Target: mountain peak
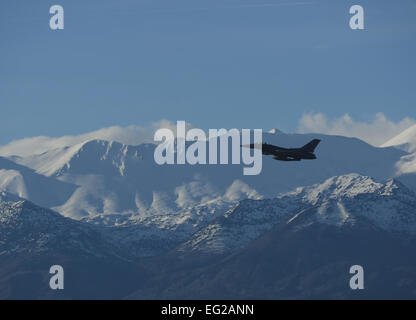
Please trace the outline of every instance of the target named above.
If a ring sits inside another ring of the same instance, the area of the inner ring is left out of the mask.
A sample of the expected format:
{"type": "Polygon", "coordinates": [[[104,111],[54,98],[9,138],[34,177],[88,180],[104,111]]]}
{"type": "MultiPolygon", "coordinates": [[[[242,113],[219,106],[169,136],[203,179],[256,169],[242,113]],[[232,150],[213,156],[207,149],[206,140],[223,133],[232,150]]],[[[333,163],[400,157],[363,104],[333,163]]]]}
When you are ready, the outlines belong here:
{"type": "Polygon", "coordinates": [[[380,146],[383,147],[387,147],[394,146],[399,148],[408,152],[415,152],[416,150],[416,124],[415,124],[389,140],[380,146]]]}
{"type": "Polygon", "coordinates": [[[281,134],[284,132],[276,128],[272,128],[272,129],[267,132],[267,133],[272,134],[281,134]]]}
{"type": "Polygon", "coordinates": [[[80,173],[92,173],[97,169],[104,166],[109,170],[116,169],[122,176],[124,173],[124,161],[127,156],[138,157],[137,147],[129,146],[118,142],[99,139],[90,139],[70,147],[65,147],[49,151],[37,156],[20,159],[19,163],[26,165],[30,164],[30,166],[40,173],[47,176],[61,176],[69,170],[80,173]]]}
{"type": "Polygon", "coordinates": [[[315,184],[311,186],[303,187],[299,187],[293,191],[282,195],[282,197],[287,196],[295,196],[303,198],[314,204],[330,198],[337,198],[342,197],[353,198],[360,194],[383,193],[386,186],[385,184],[377,182],[370,177],[354,173],[332,177],[320,184],[315,184]]]}
{"type": "Polygon", "coordinates": [[[39,225],[49,224],[52,220],[54,222],[62,218],[59,214],[49,209],[40,207],[29,201],[3,191],[4,192],[0,192],[0,228],[2,224],[4,226],[2,227],[14,225],[19,228],[24,226],[30,228],[39,225]]]}

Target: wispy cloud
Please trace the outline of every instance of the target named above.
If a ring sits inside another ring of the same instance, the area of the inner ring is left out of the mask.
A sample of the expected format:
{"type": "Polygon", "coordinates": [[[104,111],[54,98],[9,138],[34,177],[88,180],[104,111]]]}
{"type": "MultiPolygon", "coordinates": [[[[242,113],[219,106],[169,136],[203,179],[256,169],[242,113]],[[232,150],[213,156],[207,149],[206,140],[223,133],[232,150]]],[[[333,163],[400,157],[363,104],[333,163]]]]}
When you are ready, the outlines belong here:
{"type": "Polygon", "coordinates": [[[377,113],[372,121],[368,122],[363,122],[357,121],[347,114],[346,114],[339,118],[330,119],[325,115],[321,113],[304,113],[301,118],[298,125],[298,132],[303,133],[308,132],[341,135],[351,137],[356,137],[376,146],[379,146],[385,142],[403,131],[416,123],[416,120],[408,117],[396,122],[390,120],[382,113],[377,113]]]}
{"type": "MultiPolygon", "coordinates": [[[[128,127],[112,126],[88,133],[77,135],[71,135],[54,138],[55,137],[39,136],[13,141],[4,146],[0,146],[0,156],[10,156],[14,155],[21,156],[26,156],[34,154],[39,154],[51,150],[75,145],[93,139],[98,139],[118,142],[131,145],[136,145],[144,143],[154,142],[153,137],[155,131],[160,128],[168,128],[175,132],[176,132],[176,124],[168,120],[161,120],[146,126],[137,126],[133,125],[128,127]]],[[[188,122],[187,127],[193,127],[188,122]]]]}

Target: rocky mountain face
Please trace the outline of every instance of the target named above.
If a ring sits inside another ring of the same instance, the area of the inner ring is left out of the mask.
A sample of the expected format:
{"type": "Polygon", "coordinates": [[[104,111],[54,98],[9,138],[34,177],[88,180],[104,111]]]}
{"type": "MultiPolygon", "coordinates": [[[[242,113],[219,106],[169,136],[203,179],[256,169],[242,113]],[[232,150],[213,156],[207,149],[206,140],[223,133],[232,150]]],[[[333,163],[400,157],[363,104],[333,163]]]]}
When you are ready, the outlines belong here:
{"type": "MultiPolygon", "coordinates": [[[[319,222],[313,216],[318,212],[311,210],[298,215],[291,221],[275,227],[263,234],[244,248],[233,254],[220,255],[215,258],[203,256],[198,257],[194,256],[183,259],[169,259],[169,268],[161,268],[157,276],[145,287],[141,287],[128,296],[132,299],[164,298],[169,299],[390,299],[416,299],[416,271],[415,238],[403,238],[376,227],[364,219],[360,219],[353,225],[337,226],[319,222]],[[364,268],[365,290],[351,290],[348,284],[352,275],[349,271],[352,265],[360,265],[364,268]],[[157,286],[162,282],[165,286],[157,286]]],[[[161,259],[160,266],[166,260],[161,259]]]]}
{"type": "Polygon", "coordinates": [[[388,232],[414,235],[416,231],[416,201],[415,194],[400,182],[392,179],[383,184],[374,181],[373,179],[355,174],[330,178],[321,184],[306,187],[302,187],[273,199],[255,200],[243,200],[239,204],[211,223],[197,232],[178,249],[181,251],[232,252],[242,248],[265,232],[271,230],[274,226],[285,223],[306,212],[315,212],[312,216],[316,222],[336,226],[353,225],[357,219],[366,219],[372,224],[388,232]]]}
{"type": "Polygon", "coordinates": [[[43,149],[42,153],[22,153],[18,156],[0,157],[0,298],[210,298],[416,298],[415,286],[416,184],[412,150],[406,147],[413,144],[413,128],[383,148],[376,148],[357,139],[326,135],[285,134],[277,130],[263,134],[263,141],[285,147],[301,146],[315,137],[322,140],[317,150],[318,160],[286,163],[263,157],[263,170],[259,176],[242,176],[243,165],[213,166],[196,165],[158,166],[153,159],[155,144],[133,146],[104,140],[91,139],[73,144],[43,149]],[[362,265],[366,273],[366,290],[354,291],[348,287],[350,265],[362,265]],[[65,269],[65,291],[54,291],[49,288],[49,267],[58,264],[65,269]]]}
{"type": "Polygon", "coordinates": [[[28,201],[3,192],[0,196],[0,242],[1,246],[0,255],[27,254],[39,255],[44,253],[53,252],[73,252],[81,256],[93,256],[98,257],[111,256],[114,252],[114,246],[108,243],[97,229],[87,224],[63,217],[59,214],[49,209],[40,207],[28,201]]]}
{"type": "Polygon", "coordinates": [[[120,297],[125,291],[126,287],[134,288],[135,279],[140,277],[140,269],[129,260],[129,255],[106,238],[101,229],[92,225],[66,218],[51,210],[37,206],[29,201],[1,192],[0,197],[0,298],[14,299],[65,298],[85,298],[92,297],[103,298],[120,297]],[[64,292],[52,291],[49,287],[49,268],[54,265],[63,265],[66,271],[66,281],[72,282],[64,292]],[[123,273],[132,277],[130,284],[120,283],[111,276],[115,273],[123,273]]]}
{"type": "Polygon", "coordinates": [[[382,183],[357,174],[329,178],[321,184],[298,188],[273,199],[243,200],[231,206],[199,206],[179,214],[164,215],[135,219],[122,217],[106,226],[102,221],[76,221],[12,195],[2,193],[0,203],[0,297],[87,298],[106,297],[125,298],[327,298],[415,297],[415,271],[416,195],[404,185],[392,179],[382,183]],[[369,290],[356,294],[348,286],[348,266],[360,264],[368,271],[367,280],[369,290]],[[67,283],[68,290],[57,292],[48,289],[49,266],[61,263],[68,274],[67,283]],[[115,278],[110,275],[115,272],[120,276],[115,278]]]}
{"type": "Polygon", "coordinates": [[[370,178],[353,174],[329,179],[322,184],[299,188],[276,199],[260,200],[245,200],[209,225],[197,232],[186,242],[161,260],[160,265],[168,259],[170,268],[162,268],[154,283],[167,283],[162,287],[150,284],[151,290],[140,288],[128,298],[231,299],[410,299],[416,298],[416,271],[415,236],[416,198],[414,193],[398,181],[390,180],[385,183],[379,183],[370,178]],[[356,291],[349,288],[349,268],[354,265],[361,265],[366,273],[366,290],[356,291]]]}

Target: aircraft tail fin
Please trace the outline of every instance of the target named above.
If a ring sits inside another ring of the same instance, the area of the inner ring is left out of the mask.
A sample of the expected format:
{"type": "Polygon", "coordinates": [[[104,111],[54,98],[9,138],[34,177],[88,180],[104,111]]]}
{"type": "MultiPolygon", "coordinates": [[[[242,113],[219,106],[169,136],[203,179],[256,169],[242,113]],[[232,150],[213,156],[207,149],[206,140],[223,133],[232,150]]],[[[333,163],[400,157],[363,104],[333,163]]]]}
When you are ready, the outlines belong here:
{"type": "Polygon", "coordinates": [[[307,152],[309,152],[313,153],[316,147],[317,147],[321,140],[317,139],[314,139],[308,143],[301,148],[302,149],[307,152]]]}

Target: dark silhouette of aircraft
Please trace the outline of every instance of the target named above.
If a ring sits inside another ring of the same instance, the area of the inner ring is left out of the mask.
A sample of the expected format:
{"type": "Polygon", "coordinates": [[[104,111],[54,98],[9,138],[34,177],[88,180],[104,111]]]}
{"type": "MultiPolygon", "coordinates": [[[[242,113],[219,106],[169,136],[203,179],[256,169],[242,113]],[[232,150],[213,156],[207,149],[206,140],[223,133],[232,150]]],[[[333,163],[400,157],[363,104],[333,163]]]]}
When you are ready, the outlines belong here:
{"type": "MultiPolygon", "coordinates": [[[[315,149],[321,140],[317,139],[313,139],[312,141],[300,148],[284,148],[265,143],[261,145],[257,144],[251,144],[248,146],[252,149],[257,148],[261,148],[263,155],[272,155],[274,160],[287,161],[299,161],[302,159],[316,159],[316,155],[314,153],[315,149]]],[[[244,147],[249,147],[247,146],[241,145],[244,147]]]]}

